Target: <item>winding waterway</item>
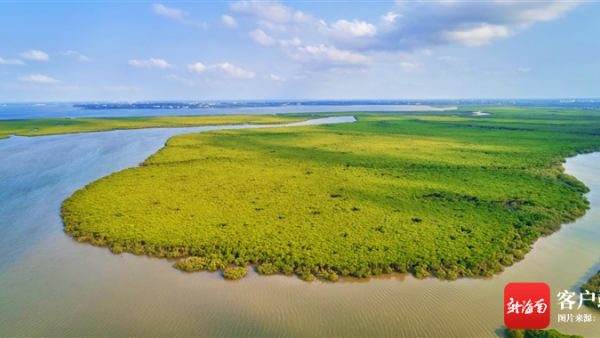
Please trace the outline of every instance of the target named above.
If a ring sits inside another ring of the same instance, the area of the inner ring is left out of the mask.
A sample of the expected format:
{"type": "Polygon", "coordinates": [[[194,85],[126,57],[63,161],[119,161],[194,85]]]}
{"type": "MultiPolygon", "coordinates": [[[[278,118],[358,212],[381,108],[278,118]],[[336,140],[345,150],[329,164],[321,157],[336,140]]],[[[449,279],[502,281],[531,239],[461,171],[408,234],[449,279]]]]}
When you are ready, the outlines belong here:
{"type": "MultiPolygon", "coordinates": [[[[494,336],[499,334],[503,321],[503,289],[508,282],[546,282],[554,293],[565,289],[574,290],[600,268],[600,153],[582,155],[569,159],[565,165],[566,170],[590,187],[591,208],[583,218],[564,226],[559,232],[539,240],[525,259],[492,278],[442,281],[431,278],[418,280],[409,275],[395,274],[364,280],[348,278],[336,283],[316,281],[308,284],[293,276],[260,276],[252,271],[240,281],[226,281],[217,273],[203,272],[188,274],[172,268],[169,260],[136,256],[129,254],[114,255],[106,249],[77,243],[63,233],[59,210],[62,201],[84,185],[112,172],[136,165],[161,147],[168,137],[185,132],[232,128],[245,128],[249,126],[174,129],[152,129],[35,137],[13,137],[0,141],[0,330],[0,336],[378,336],[494,336]]],[[[560,313],[554,304],[551,328],[588,337],[600,336],[600,320],[590,323],[556,323],[556,314],[560,313]]],[[[573,314],[600,314],[587,308],[569,312],[573,314]]],[[[315,122],[350,122],[351,118],[315,122]]]]}

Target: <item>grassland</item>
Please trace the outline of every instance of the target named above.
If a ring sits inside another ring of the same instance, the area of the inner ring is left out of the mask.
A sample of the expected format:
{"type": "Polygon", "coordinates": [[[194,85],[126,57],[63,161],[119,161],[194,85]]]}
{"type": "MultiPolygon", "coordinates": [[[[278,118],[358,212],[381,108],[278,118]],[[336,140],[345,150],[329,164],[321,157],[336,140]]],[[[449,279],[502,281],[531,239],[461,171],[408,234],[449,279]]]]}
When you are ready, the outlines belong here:
{"type": "Polygon", "coordinates": [[[305,280],[317,278],[332,280],[348,275],[363,277],[396,271],[410,271],[420,278],[433,274],[438,278],[454,279],[460,276],[490,276],[525,256],[534,241],[586,213],[587,201],[582,195],[589,190],[580,182],[563,172],[562,163],[567,156],[600,150],[600,114],[584,111],[505,108],[486,108],[493,115],[472,117],[468,111],[420,116],[386,113],[356,114],[358,122],[346,124],[254,130],[233,130],[181,135],[171,138],[165,147],[137,167],[118,172],[88,185],[65,201],[62,208],[65,230],[79,241],[107,247],[117,253],[124,251],[161,257],[188,257],[175,266],[186,271],[222,269],[231,263],[243,268],[249,263],[258,263],[258,273],[295,273],[305,280]]]}
{"type": "Polygon", "coordinates": [[[62,134],[130,129],[153,128],[161,127],[168,128],[226,125],[257,124],[278,124],[305,121],[311,116],[307,114],[290,114],[286,115],[231,115],[209,116],[175,116],[153,117],[142,117],[92,118],[61,118],[18,120],[0,120],[0,139],[5,138],[12,134],[20,136],[36,136],[62,134]]]}

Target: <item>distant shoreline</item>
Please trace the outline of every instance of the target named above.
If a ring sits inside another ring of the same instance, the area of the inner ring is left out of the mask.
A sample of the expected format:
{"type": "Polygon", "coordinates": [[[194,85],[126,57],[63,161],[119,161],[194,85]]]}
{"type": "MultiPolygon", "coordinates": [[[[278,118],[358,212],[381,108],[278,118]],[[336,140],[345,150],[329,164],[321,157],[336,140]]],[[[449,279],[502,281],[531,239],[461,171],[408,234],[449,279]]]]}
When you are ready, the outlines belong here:
{"type": "MultiPolygon", "coordinates": [[[[178,109],[233,109],[256,108],[302,107],[335,106],[347,107],[354,106],[390,106],[420,110],[430,109],[435,110],[447,110],[458,109],[453,105],[450,107],[431,107],[429,103],[423,104],[421,102],[407,101],[305,101],[292,101],[284,102],[276,101],[254,102],[208,102],[138,102],[116,103],[96,103],[74,104],[72,108],[91,109],[178,109]]],[[[437,103],[440,104],[439,102],[431,102],[431,104],[437,103]]]]}

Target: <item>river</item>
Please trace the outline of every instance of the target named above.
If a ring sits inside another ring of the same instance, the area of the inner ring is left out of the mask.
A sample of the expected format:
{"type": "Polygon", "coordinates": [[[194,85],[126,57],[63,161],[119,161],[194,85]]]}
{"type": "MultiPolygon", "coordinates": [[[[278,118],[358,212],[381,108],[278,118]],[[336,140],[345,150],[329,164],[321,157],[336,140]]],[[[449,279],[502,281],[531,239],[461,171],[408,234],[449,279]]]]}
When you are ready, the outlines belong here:
{"type": "MultiPolygon", "coordinates": [[[[503,325],[503,289],[508,282],[546,282],[554,293],[565,289],[578,291],[578,287],[600,268],[600,153],[581,155],[568,159],[565,169],[590,187],[591,208],[586,215],[552,235],[539,240],[525,259],[492,278],[466,278],[453,281],[442,281],[432,278],[418,280],[407,274],[391,274],[363,280],[347,278],[335,283],[316,281],[308,284],[293,276],[260,276],[251,271],[247,277],[237,281],[224,280],[219,273],[203,272],[188,274],[172,268],[172,261],[128,254],[114,255],[106,249],[78,243],[64,234],[59,212],[61,201],[86,184],[116,171],[136,165],[161,147],[168,137],[185,132],[232,128],[228,126],[173,129],[151,129],[34,137],[13,137],[0,141],[0,273],[0,336],[383,336],[497,336],[503,325]]],[[[553,294],[552,326],[565,333],[600,336],[600,321],[589,323],[556,323],[556,313],[600,314],[587,308],[558,312],[553,294]]]]}
{"type": "Polygon", "coordinates": [[[438,108],[422,105],[300,105],[293,105],[273,107],[256,107],[222,108],[182,109],[88,109],[75,108],[72,104],[61,103],[56,104],[28,105],[24,104],[0,106],[0,120],[21,119],[56,118],[129,117],[164,116],[207,115],[233,115],[266,114],[305,113],[340,112],[365,112],[372,111],[385,112],[413,112],[436,111],[455,110],[457,107],[438,108]]]}

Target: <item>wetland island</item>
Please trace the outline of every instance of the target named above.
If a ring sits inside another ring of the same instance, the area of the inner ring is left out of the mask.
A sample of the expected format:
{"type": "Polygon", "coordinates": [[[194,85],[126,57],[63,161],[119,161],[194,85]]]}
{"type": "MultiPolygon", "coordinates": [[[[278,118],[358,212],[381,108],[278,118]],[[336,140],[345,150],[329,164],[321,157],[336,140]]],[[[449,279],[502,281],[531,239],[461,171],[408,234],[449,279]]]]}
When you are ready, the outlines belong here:
{"type": "Polygon", "coordinates": [[[395,271],[412,273],[419,278],[430,276],[452,280],[462,276],[490,276],[524,258],[539,237],[550,234],[584,214],[589,204],[583,195],[589,188],[563,171],[562,164],[568,156],[600,150],[600,117],[587,111],[510,108],[485,108],[486,115],[473,115],[471,110],[404,116],[399,113],[355,113],[356,122],[343,124],[246,130],[225,130],[175,136],[168,140],[165,147],[134,168],[127,169],[91,183],[66,200],[61,211],[66,231],[79,241],[107,247],[114,253],[128,252],[168,258],[181,258],[173,267],[186,271],[225,269],[224,277],[237,279],[244,276],[240,269],[252,264],[260,274],[296,274],[308,282],[316,278],[333,281],[342,276],[367,277],[395,271]]]}

